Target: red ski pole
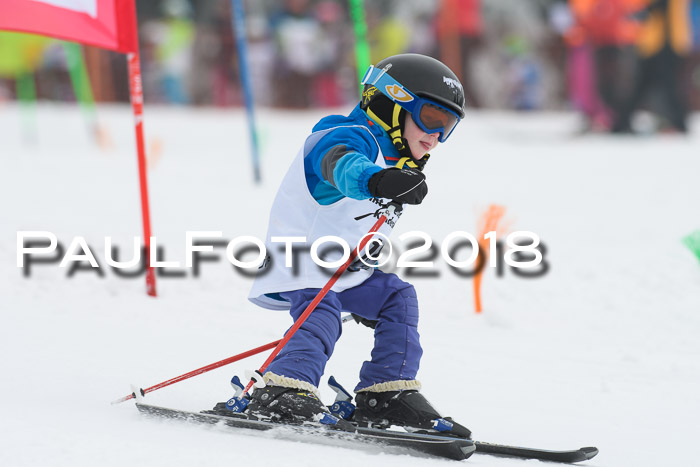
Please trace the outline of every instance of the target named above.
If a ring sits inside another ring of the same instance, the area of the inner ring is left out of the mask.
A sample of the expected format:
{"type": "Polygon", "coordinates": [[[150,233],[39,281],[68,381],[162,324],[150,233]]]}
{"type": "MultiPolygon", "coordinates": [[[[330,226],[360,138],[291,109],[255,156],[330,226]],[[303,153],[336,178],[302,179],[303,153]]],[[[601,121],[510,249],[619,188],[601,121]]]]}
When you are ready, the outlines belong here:
{"type": "MultiPolygon", "coordinates": [[[[211,364],[192,371],[168,380],[145,389],[139,389],[141,396],[151,392],[190,378],[229,364],[234,362],[262,352],[275,347],[281,341],[278,340],[264,345],[211,364]]],[[[137,393],[133,392],[128,395],[112,402],[112,404],[117,404],[135,398],[137,393]]]]}
{"type": "Polygon", "coordinates": [[[242,411],[247,407],[247,403],[240,403],[251,388],[257,383],[262,381],[262,375],[265,370],[305,321],[339,278],[356,258],[359,252],[363,250],[371,238],[371,234],[375,233],[385,222],[389,216],[394,214],[401,206],[397,203],[392,202],[387,205],[385,210],[379,215],[381,211],[377,211],[378,219],[374,225],[362,239],[358,246],[351,252],[347,260],[333,275],[330,279],[291,327],[277,345],[259,369],[252,375],[250,380],[245,388],[239,397],[239,404],[236,404],[233,411],[242,411]]]}
{"type": "MultiPolygon", "coordinates": [[[[260,353],[273,348],[280,343],[281,339],[241,353],[197,369],[165,381],[145,389],[139,388],[138,391],[142,397],[146,394],[182,381],[232,363],[260,353]]],[[[137,397],[136,390],[130,394],[112,402],[112,404],[117,404],[137,397]]],[[[349,314],[343,317],[342,322],[344,323],[353,319],[351,314],[349,314]]]]}

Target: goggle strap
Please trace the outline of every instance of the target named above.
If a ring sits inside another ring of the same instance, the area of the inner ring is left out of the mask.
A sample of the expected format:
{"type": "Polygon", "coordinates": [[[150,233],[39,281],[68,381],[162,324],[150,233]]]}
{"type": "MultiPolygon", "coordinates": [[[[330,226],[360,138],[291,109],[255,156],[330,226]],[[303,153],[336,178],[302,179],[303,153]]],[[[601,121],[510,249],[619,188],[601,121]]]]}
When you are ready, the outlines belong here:
{"type": "Polygon", "coordinates": [[[375,76],[372,80],[372,76],[378,70],[372,65],[370,65],[365,74],[361,82],[362,86],[366,84],[375,85],[378,80],[385,74],[387,70],[383,69],[378,73],[376,77],[375,76]]]}
{"type": "Polygon", "coordinates": [[[361,85],[365,85],[368,81],[374,69],[374,65],[370,65],[366,71],[361,81],[361,85]]]}

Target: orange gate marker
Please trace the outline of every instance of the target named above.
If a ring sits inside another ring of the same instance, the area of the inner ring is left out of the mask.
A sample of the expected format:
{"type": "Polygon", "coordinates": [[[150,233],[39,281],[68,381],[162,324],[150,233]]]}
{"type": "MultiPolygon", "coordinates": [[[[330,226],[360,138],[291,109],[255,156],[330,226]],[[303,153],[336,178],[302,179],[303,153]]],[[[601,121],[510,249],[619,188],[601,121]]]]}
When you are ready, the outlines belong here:
{"type": "Polygon", "coordinates": [[[493,204],[480,216],[478,223],[478,228],[479,234],[477,238],[479,249],[478,255],[484,255],[484,259],[477,258],[476,264],[483,265],[474,276],[473,285],[474,293],[475,311],[477,314],[482,312],[481,291],[481,287],[482,275],[488,260],[488,253],[489,249],[484,240],[484,236],[489,232],[496,231],[498,236],[504,232],[499,232],[498,225],[505,213],[506,207],[493,204]]]}

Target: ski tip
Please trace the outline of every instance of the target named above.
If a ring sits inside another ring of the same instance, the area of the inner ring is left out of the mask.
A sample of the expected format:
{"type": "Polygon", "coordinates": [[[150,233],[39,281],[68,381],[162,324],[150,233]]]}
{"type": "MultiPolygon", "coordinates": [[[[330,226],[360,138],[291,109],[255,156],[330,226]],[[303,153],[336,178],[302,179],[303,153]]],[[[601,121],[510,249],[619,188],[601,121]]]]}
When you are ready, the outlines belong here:
{"type": "Polygon", "coordinates": [[[599,450],[595,447],[584,447],[579,449],[580,452],[584,455],[586,459],[584,460],[589,460],[596,456],[599,452],[599,450]]]}

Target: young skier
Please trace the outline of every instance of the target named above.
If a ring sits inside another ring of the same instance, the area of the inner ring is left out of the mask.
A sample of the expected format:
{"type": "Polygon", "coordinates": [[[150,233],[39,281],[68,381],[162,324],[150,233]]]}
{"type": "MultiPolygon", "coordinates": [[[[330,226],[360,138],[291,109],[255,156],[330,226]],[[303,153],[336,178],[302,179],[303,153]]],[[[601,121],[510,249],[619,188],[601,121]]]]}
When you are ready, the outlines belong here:
{"type": "MultiPolygon", "coordinates": [[[[450,69],[438,60],[419,54],[401,54],[384,59],[366,72],[362,100],[348,116],[328,116],[317,123],[282,182],[271,210],[267,238],[268,257],[251,290],[250,301],[267,308],[288,310],[295,321],[329,280],[330,274],[313,262],[309,250],[294,243],[295,256],[290,253],[293,241],[275,237],[305,237],[307,247],[323,236],[337,236],[354,248],[375,222],[373,216],[366,216],[390,201],[410,205],[419,205],[428,192],[425,176],[422,171],[432,150],[441,142],[446,141],[464,114],[464,95],[461,83],[450,69]],[[288,259],[293,259],[292,268],[286,265],[288,259]]],[[[414,287],[396,276],[356,261],[340,278],[266,370],[263,377],[267,387],[255,389],[246,411],[249,415],[291,420],[317,419],[329,411],[317,397],[319,383],[326,364],[342,331],[341,312],[351,312],[357,320],[374,328],[375,341],[370,360],[363,364],[355,391],[357,407],[353,420],[361,424],[380,426],[397,425],[426,429],[434,428],[434,420],[443,418],[419,392],[421,386],[416,377],[422,352],[418,331],[418,303],[414,287]]],[[[471,432],[453,421],[453,435],[469,438],[471,432]]],[[[399,213],[388,219],[379,232],[389,235],[399,213]]]]}

